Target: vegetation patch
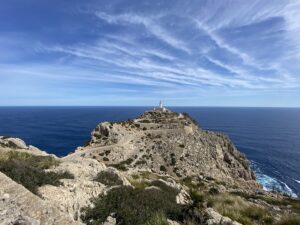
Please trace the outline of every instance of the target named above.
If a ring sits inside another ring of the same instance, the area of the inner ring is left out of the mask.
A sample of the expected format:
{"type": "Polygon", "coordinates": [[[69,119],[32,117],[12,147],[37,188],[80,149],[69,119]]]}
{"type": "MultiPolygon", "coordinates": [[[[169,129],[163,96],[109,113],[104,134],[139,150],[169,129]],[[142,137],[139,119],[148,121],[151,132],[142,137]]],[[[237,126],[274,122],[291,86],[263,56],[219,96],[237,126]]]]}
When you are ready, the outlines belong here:
{"type": "Polygon", "coordinates": [[[288,197],[281,198],[281,199],[263,195],[255,194],[250,194],[243,192],[231,192],[231,194],[232,194],[243,197],[244,198],[247,200],[252,199],[259,199],[264,201],[268,203],[268,204],[275,205],[281,207],[291,206],[289,208],[293,210],[293,212],[300,214],[300,200],[288,197]]]}
{"type": "Polygon", "coordinates": [[[109,161],[109,158],[105,157],[103,157],[103,161],[109,161]]]}
{"type": "Polygon", "coordinates": [[[170,154],[171,160],[171,164],[172,166],[176,165],[176,158],[174,153],[172,153],[170,154]]]}
{"type": "Polygon", "coordinates": [[[111,153],[111,150],[106,150],[105,153],[106,157],[107,156],[111,153]]]}
{"type": "Polygon", "coordinates": [[[219,213],[245,225],[260,224],[273,224],[273,218],[269,211],[264,208],[257,206],[242,199],[241,197],[224,193],[217,195],[211,196],[209,197],[207,205],[216,209],[219,213]]]}
{"type": "Polygon", "coordinates": [[[127,166],[131,164],[133,161],[133,159],[131,158],[127,158],[129,159],[120,162],[120,163],[116,164],[112,164],[108,165],[122,171],[126,171],[128,170],[127,166]]]}
{"type": "Polygon", "coordinates": [[[166,172],[167,170],[165,166],[163,165],[160,166],[160,171],[166,172]]]}
{"type": "Polygon", "coordinates": [[[150,123],[150,121],[146,119],[138,121],[141,123],[150,123]]]}
{"type": "Polygon", "coordinates": [[[101,183],[105,185],[113,186],[114,185],[122,185],[123,183],[119,176],[115,173],[113,171],[105,170],[107,171],[103,171],[99,172],[94,180],[101,183]]]}
{"type": "Polygon", "coordinates": [[[300,216],[298,215],[291,214],[287,214],[285,215],[281,218],[279,222],[276,223],[276,225],[300,225],[300,216]]]}
{"type": "Polygon", "coordinates": [[[60,163],[56,159],[50,156],[38,156],[22,152],[11,151],[1,156],[0,161],[0,171],[5,174],[16,182],[22,185],[34,194],[38,194],[38,187],[42,186],[47,184],[57,186],[61,184],[60,179],[72,179],[75,177],[67,171],[63,172],[55,172],[51,171],[49,172],[45,172],[44,169],[48,169],[51,167],[56,166],[60,163]]]}
{"type": "Polygon", "coordinates": [[[139,160],[134,164],[138,166],[139,165],[143,165],[147,163],[147,161],[145,160],[139,160]]]}
{"type": "Polygon", "coordinates": [[[84,208],[82,219],[86,224],[91,225],[102,224],[111,213],[115,214],[117,220],[117,224],[124,225],[138,225],[153,224],[164,225],[167,217],[176,221],[181,216],[182,207],[176,203],[176,198],[177,192],[161,182],[156,182],[151,185],[158,185],[158,188],[134,188],[127,186],[118,187],[111,190],[105,195],[101,195],[96,199],[94,201],[94,208],[84,208]]]}

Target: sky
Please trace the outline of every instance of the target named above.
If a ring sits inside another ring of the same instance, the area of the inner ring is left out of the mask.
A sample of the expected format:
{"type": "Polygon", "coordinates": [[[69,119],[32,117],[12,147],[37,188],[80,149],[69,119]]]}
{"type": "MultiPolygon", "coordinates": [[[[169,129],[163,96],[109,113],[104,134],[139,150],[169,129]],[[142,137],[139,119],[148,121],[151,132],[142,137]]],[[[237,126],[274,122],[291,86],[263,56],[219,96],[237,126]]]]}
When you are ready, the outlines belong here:
{"type": "Polygon", "coordinates": [[[294,0],[166,0],[43,0],[1,0],[0,9],[0,106],[67,106],[76,105],[85,106],[120,105],[137,106],[156,105],[162,99],[169,106],[220,106],[300,107],[300,0],[294,0]]]}

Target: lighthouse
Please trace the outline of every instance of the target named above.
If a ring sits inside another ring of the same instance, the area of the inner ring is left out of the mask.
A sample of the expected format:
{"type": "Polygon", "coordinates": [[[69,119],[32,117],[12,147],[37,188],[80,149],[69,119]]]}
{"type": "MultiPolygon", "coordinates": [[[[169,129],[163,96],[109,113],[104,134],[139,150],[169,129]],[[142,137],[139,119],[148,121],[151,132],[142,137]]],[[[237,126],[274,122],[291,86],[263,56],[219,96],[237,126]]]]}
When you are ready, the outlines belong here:
{"type": "Polygon", "coordinates": [[[159,104],[159,108],[162,109],[164,108],[163,105],[162,101],[160,101],[159,104]]]}
{"type": "Polygon", "coordinates": [[[168,112],[168,110],[163,106],[163,102],[161,101],[160,100],[158,108],[154,108],[154,110],[156,110],[164,112],[168,112]]]}

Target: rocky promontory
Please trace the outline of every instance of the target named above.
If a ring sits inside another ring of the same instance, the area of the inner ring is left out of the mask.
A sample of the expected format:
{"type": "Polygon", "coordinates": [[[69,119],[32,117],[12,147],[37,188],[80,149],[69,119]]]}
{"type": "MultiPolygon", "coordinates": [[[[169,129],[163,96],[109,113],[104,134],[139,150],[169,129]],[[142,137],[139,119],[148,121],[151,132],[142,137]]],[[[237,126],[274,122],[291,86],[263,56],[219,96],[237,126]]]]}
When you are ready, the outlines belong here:
{"type": "Polygon", "coordinates": [[[24,141],[17,138],[0,136],[0,224],[54,224],[159,225],[174,224],[190,225],[203,224],[209,225],[226,224],[257,224],[295,225],[299,224],[300,201],[276,192],[265,192],[255,179],[255,173],[251,170],[250,163],[246,158],[234,145],[225,134],[203,130],[192,117],[184,113],[176,113],[164,108],[159,108],[145,112],[137,118],[125,121],[100,123],[92,132],[90,140],[83,146],[77,148],[75,152],[61,158],[49,154],[35,147],[26,145],[24,141]]]}

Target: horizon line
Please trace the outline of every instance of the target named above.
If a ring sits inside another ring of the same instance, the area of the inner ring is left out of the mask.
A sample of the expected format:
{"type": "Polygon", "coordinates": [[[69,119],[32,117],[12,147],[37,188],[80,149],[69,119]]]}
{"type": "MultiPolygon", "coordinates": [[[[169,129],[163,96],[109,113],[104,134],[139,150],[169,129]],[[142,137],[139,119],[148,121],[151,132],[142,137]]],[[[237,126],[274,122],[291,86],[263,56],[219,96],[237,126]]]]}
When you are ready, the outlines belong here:
{"type": "MultiPolygon", "coordinates": [[[[0,105],[0,108],[9,107],[42,107],[40,108],[45,107],[158,107],[155,105],[0,105]]],[[[245,108],[289,108],[300,109],[300,106],[209,106],[201,105],[197,106],[187,105],[167,105],[166,108],[171,107],[181,107],[200,108],[245,108]]]]}

